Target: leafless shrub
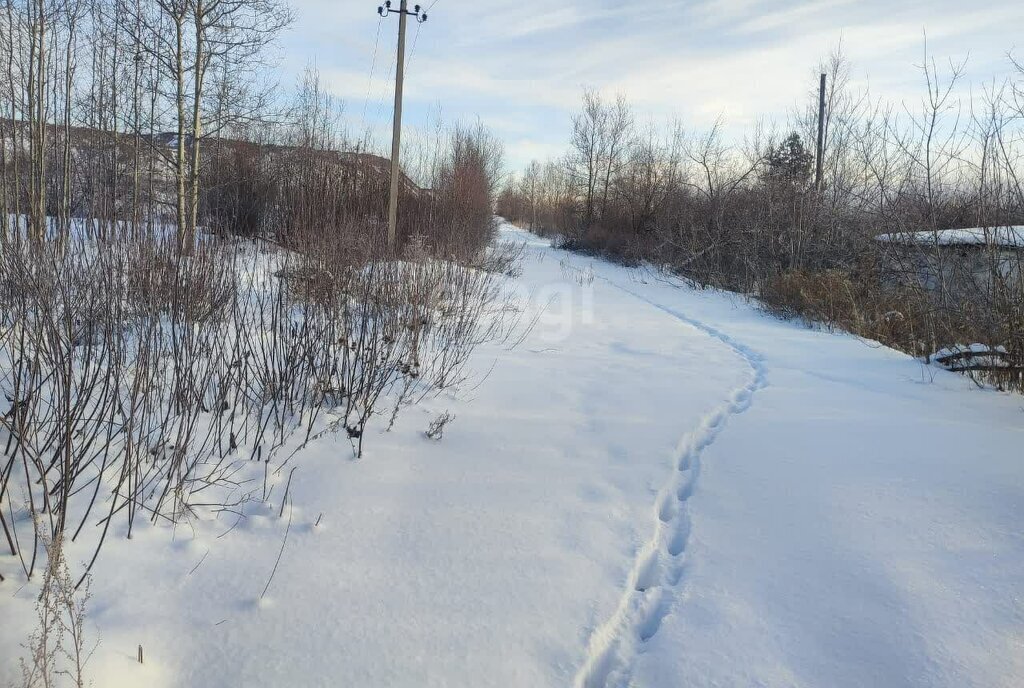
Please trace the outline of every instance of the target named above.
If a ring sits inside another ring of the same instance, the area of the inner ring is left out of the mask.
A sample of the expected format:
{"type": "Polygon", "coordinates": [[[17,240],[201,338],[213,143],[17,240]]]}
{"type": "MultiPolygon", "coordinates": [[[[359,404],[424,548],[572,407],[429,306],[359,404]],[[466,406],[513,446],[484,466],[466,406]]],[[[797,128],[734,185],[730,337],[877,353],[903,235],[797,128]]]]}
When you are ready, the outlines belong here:
{"type": "Polygon", "coordinates": [[[355,243],[327,232],[293,237],[293,248],[266,253],[247,242],[205,237],[185,253],[177,251],[177,240],[114,229],[108,239],[71,239],[63,244],[16,241],[0,245],[0,264],[8,278],[0,292],[0,388],[10,405],[0,420],[3,462],[0,466],[0,520],[12,554],[17,554],[27,577],[34,573],[40,538],[91,540],[95,558],[110,532],[130,537],[137,517],[174,523],[202,512],[237,511],[249,499],[269,499],[272,477],[307,443],[330,432],[343,432],[360,456],[368,422],[387,411],[393,418],[403,406],[461,383],[473,348],[504,333],[499,275],[433,257],[422,241],[409,242],[401,259],[390,258],[382,235],[355,243]],[[13,505],[11,486],[23,485],[25,507],[13,505]]]}
{"type": "Polygon", "coordinates": [[[584,268],[577,268],[572,263],[565,260],[560,260],[559,264],[563,277],[573,282],[582,287],[584,287],[592,285],[595,277],[592,267],[588,265],[584,268]]]}
{"type": "Polygon", "coordinates": [[[455,416],[445,411],[430,422],[428,428],[425,432],[425,436],[429,439],[438,441],[442,439],[445,427],[456,418],[455,416]]]}
{"type": "Polygon", "coordinates": [[[312,72],[305,74],[293,109],[268,122],[267,101],[252,79],[266,46],[290,15],[274,0],[238,1],[211,15],[209,2],[97,3],[87,18],[80,3],[33,2],[7,4],[0,40],[0,173],[0,391],[7,400],[0,412],[0,539],[30,579],[46,556],[40,542],[73,540],[93,547],[81,584],[109,536],[131,538],[139,518],[173,524],[203,513],[243,512],[246,501],[270,498],[275,477],[307,442],[332,432],[342,433],[360,456],[368,422],[462,381],[469,354],[479,343],[502,334],[499,276],[481,267],[513,272],[515,255],[487,253],[501,146],[483,127],[452,127],[422,154],[416,182],[404,176],[399,246],[394,250],[383,241],[388,162],[347,139],[337,120],[338,109],[312,72]],[[72,57],[85,48],[94,58],[86,68],[72,57]]]}
{"type": "Polygon", "coordinates": [[[521,276],[522,271],[521,266],[525,256],[526,248],[525,242],[502,241],[496,243],[482,251],[475,265],[480,270],[513,278],[521,276]]]}

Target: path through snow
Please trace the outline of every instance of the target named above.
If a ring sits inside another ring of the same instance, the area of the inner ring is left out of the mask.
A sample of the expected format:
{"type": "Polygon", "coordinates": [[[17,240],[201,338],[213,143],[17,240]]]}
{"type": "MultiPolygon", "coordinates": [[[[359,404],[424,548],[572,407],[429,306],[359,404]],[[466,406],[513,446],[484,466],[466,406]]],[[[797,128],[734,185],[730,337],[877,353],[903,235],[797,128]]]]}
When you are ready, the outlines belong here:
{"type": "Polygon", "coordinates": [[[653,638],[672,606],[676,591],[684,572],[683,557],[692,526],[687,504],[694,491],[700,472],[702,454],[716,439],[729,417],[746,411],[752,403],[754,393],[766,384],[765,370],[759,355],[710,326],[646,298],[630,287],[602,276],[603,281],[695,328],[728,347],[750,367],[750,374],[746,382],[732,391],[727,400],[700,419],[697,426],[682,436],[672,458],[670,478],[659,492],[655,504],[656,516],[652,538],[643,545],[628,580],[626,590],[614,615],[591,636],[586,660],[576,677],[575,684],[581,688],[598,688],[626,683],[638,648],[653,638]]]}

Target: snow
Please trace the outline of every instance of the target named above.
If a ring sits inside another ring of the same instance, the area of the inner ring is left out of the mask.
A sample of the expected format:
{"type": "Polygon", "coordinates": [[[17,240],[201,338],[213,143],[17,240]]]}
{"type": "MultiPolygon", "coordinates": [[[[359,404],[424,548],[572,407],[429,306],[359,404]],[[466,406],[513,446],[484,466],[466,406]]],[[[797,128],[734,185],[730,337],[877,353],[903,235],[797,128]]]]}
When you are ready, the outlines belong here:
{"type": "Polygon", "coordinates": [[[934,354],[932,358],[941,359],[957,356],[986,354],[990,353],[1003,354],[1007,353],[1005,346],[999,345],[992,347],[988,345],[980,343],[974,343],[970,345],[957,344],[950,347],[944,347],[934,354]]]}
{"type": "Polygon", "coordinates": [[[962,245],[993,245],[1009,248],[1024,248],[1024,226],[1006,226],[1002,227],[987,227],[948,229],[940,230],[936,232],[928,231],[883,234],[876,237],[876,241],[884,243],[925,246],[938,244],[943,246],[962,245]]]}
{"type": "MultiPolygon", "coordinates": [[[[89,636],[101,640],[89,668],[97,686],[443,686],[561,688],[568,686],[1011,686],[1024,678],[1024,455],[1024,402],[870,342],[778,321],[731,294],[685,287],[649,271],[624,268],[550,248],[546,242],[505,224],[501,238],[528,244],[523,274],[507,284],[536,326],[518,346],[491,344],[473,354],[474,384],[406,411],[390,433],[383,418],[368,430],[364,458],[355,461],[344,438],[325,438],[299,453],[290,490],[294,507],[256,506],[238,523],[232,514],[177,529],[151,525],[107,546],[94,573],[89,636]],[[429,422],[446,409],[456,417],[438,443],[422,437],[429,422]],[[283,544],[280,564],[261,600],[283,544]],[[134,661],[140,643],[147,661],[134,661]]],[[[15,559],[0,554],[0,686],[16,680],[19,645],[31,628],[33,586],[18,578],[15,559]]]]}
{"type": "Polygon", "coordinates": [[[950,347],[944,347],[930,357],[939,365],[949,370],[970,370],[984,367],[999,368],[1008,368],[1013,367],[1013,363],[1009,360],[1007,348],[1001,345],[993,347],[980,343],[974,343],[970,345],[956,344],[950,347]]]}

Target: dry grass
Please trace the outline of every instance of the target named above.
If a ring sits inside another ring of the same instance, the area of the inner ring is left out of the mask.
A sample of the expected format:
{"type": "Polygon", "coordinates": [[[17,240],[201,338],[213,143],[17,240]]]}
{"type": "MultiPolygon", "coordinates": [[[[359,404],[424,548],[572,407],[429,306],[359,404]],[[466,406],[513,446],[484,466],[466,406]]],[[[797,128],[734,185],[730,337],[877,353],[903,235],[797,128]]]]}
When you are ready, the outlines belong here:
{"type": "MultiPolygon", "coordinates": [[[[1010,306],[1011,312],[1005,317],[992,317],[995,309],[974,303],[964,303],[943,307],[936,303],[935,295],[922,288],[904,287],[880,287],[877,276],[867,273],[856,274],[839,269],[819,272],[789,271],[768,279],[758,295],[768,311],[783,318],[803,318],[810,322],[840,329],[925,359],[942,348],[958,344],[984,343],[991,346],[1002,345],[1021,335],[1020,321],[1012,319],[1018,307],[1010,306]]],[[[1020,367],[1011,370],[975,371],[971,373],[978,381],[992,384],[1001,389],[1023,391],[1020,367]]],[[[1009,361],[1020,366],[1020,349],[1009,348],[1009,361]]]]}

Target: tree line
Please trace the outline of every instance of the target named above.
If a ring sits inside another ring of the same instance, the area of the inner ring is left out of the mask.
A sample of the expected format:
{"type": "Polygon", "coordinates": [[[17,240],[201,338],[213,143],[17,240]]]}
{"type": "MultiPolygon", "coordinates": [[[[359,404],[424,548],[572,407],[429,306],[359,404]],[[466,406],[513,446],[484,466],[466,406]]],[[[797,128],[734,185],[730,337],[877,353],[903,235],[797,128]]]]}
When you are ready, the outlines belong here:
{"type": "MultiPolygon", "coordinates": [[[[944,278],[956,252],[937,249],[945,229],[965,227],[996,228],[1024,224],[1021,154],[1024,117],[1024,69],[1016,65],[1018,79],[987,86],[967,101],[957,96],[966,76],[964,63],[941,70],[928,58],[921,69],[923,94],[915,104],[877,101],[851,83],[851,65],[838,50],[819,67],[828,76],[824,120],[823,186],[817,190],[813,178],[818,101],[816,91],[783,122],[753,127],[738,143],[724,135],[721,122],[704,131],[687,131],[678,120],[661,127],[640,126],[627,100],[587,90],[572,121],[572,133],[565,155],[542,162],[533,161],[501,189],[498,212],[540,233],[553,235],[563,247],[602,255],[630,264],[650,262],[698,282],[755,295],[778,313],[802,316],[840,326],[924,357],[957,341],[1007,347],[1024,363],[1024,285],[1020,279],[1020,250],[1015,270],[1006,270],[1007,252],[994,240],[982,246],[991,277],[974,285],[970,300],[944,278]],[[881,273],[886,249],[878,234],[925,232],[936,239],[918,247],[934,256],[930,268],[940,283],[888,282],[881,273]]],[[[1021,385],[1018,371],[1004,384],[1021,385]]]]}

